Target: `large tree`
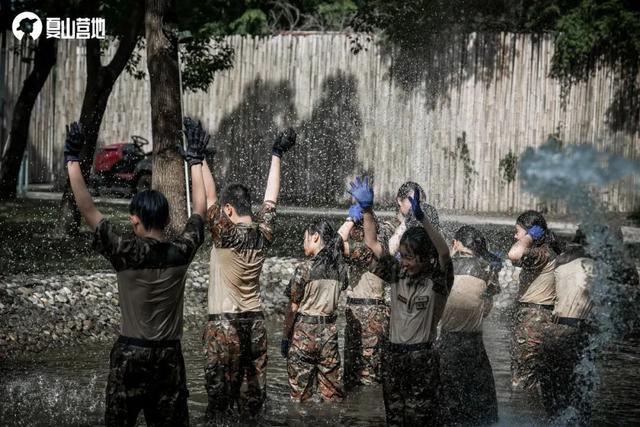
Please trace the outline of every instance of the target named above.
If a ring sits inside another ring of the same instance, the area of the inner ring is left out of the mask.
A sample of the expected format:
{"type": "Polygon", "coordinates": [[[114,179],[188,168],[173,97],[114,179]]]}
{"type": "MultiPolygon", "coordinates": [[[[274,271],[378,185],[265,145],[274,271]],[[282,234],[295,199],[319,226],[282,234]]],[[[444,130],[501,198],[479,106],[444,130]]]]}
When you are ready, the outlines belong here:
{"type": "MultiPolygon", "coordinates": [[[[0,200],[12,199],[16,197],[16,189],[20,165],[27,146],[30,119],[35,102],[51,71],[56,62],[57,52],[57,44],[55,39],[47,39],[43,36],[38,40],[33,49],[27,49],[28,57],[22,57],[21,60],[31,62],[33,65],[30,72],[25,81],[13,109],[9,138],[0,160],[0,200]]],[[[20,10],[30,10],[41,16],[45,16],[50,12],[56,10],[65,10],[65,6],[59,1],[46,1],[36,2],[28,1],[19,3],[25,8],[20,10]]],[[[8,6],[18,6],[9,2],[2,2],[2,13],[0,19],[1,31],[7,31],[10,27],[13,17],[17,12],[8,6]]],[[[24,37],[21,43],[31,43],[29,37],[24,37]]]]}
{"type": "MultiPolygon", "coordinates": [[[[80,5],[84,16],[93,16],[106,15],[105,19],[110,25],[110,35],[117,39],[118,46],[113,57],[108,64],[103,65],[101,61],[101,47],[99,39],[88,39],[85,46],[86,64],[86,83],[84,96],[79,119],[86,137],[86,143],[81,154],[81,169],[86,181],[92,166],[93,159],[100,128],[109,98],[116,81],[128,63],[141,35],[144,21],[144,3],[136,0],[113,0],[105,2],[102,8],[99,1],[87,0],[80,5]]],[[[78,230],[80,221],[80,214],[70,189],[68,178],[61,202],[61,220],[60,224],[66,234],[76,234],[78,230]]]]}

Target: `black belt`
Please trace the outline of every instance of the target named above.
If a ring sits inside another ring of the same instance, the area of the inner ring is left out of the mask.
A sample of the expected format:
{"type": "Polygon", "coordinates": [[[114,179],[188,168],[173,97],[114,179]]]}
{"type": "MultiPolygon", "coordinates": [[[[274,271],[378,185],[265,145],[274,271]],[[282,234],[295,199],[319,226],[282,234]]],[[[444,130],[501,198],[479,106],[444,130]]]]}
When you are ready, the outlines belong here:
{"type": "Polygon", "coordinates": [[[570,326],[578,328],[579,327],[581,327],[586,324],[584,319],[574,318],[562,317],[554,316],[553,319],[553,323],[558,324],[570,326]]]}
{"type": "Polygon", "coordinates": [[[120,343],[130,345],[149,348],[156,348],[173,347],[180,346],[180,340],[149,340],[145,339],[128,337],[124,336],[119,336],[117,341],[120,343]]]}
{"type": "Polygon", "coordinates": [[[406,353],[414,351],[425,350],[431,350],[432,346],[431,342],[424,343],[406,344],[402,344],[387,342],[385,345],[385,347],[388,351],[396,353],[406,353]]]}
{"type": "Polygon", "coordinates": [[[554,305],[547,305],[532,303],[524,302],[520,302],[518,303],[520,307],[539,308],[548,310],[552,310],[554,309],[554,305]]]}
{"type": "Polygon", "coordinates": [[[323,316],[318,316],[302,314],[297,314],[297,318],[300,322],[314,324],[330,324],[335,323],[337,319],[337,315],[323,316]]]}
{"type": "Polygon", "coordinates": [[[348,297],[347,300],[347,304],[350,305],[385,305],[385,301],[380,299],[368,298],[354,298],[348,297]]]}
{"type": "Polygon", "coordinates": [[[264,319],[264,316],[262,312],[240,312],[236,313],[231,313],[209,314],[208,317],[208,321],[227,320],[243,320],[264,319]]]}

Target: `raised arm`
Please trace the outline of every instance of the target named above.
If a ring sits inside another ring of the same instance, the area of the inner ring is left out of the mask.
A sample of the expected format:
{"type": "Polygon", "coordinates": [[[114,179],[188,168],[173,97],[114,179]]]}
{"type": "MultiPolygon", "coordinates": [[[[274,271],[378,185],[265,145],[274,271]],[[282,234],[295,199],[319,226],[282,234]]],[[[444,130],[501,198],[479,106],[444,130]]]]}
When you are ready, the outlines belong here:
{"type": "Polygon", "coordinates": [[[522,238],[515,242],[515,243],[510,249],[508,253],[508,258],[514,263],[521,261],[524,256],[528,253],[534,242],[543,238],[544,238],[545,233],[543,228],[537,225],[535,225],[527,230],[527,234],[522,238]]]}
{"type": "Polygon", "coordinates": [[[205,191],[205,184],[203,174],[203,164],[206,164],[205,159],[206,148],[210,138],[206,131],[203,128],[201,122],[197,122],[187,116],[184,120],[184,130],[187,141],[187,148],[184,157],[190,167],[191,177],[191,184],[193,212],[205,218],[207,206],[207,199],[205,191]]]}
{"type": "Polygon", "coordinates": [[[450,253],[449,248],[444,238],[438,230],[433,225],[430,220],[421,209],[419,192],[415,192],[414,197],[408,197],[411,203],[413,216],[418,220],[427,233],[430,239],[434,245],[439,256],[439,261],[442,268],[445,268],[450,259],[450,253]]]}
{"type": "Polygon", "coordinates": [[[85,142],[85,139],[81,127],[77,122],[72,122],[71,127],[67,126],[67,132],[64,150],[66,164],[71,188],[79,210],[91,230],[95,231],[97,225],[104,217],[96,207],[87,188],[80,168],[79,157],[80,152],[85,142]]]}
{"type": "Polygon", "coordinates": [[[216,186],[214,178],[212,173],[205,158],[202,165],[202,174],[204,183],[206,198],[206,205],[207,209],[213,205],[218,201],[216,186]]]}
{"type": "Polygon", "coordinates": [[[271,163],[264,198],[264,202],[271,202],[276,205],[280,189],[281,165],[281,159],[282,155],[294,146],[296,141],[297,135],[293,128],[288,128],[286,131],[279,133],[274,141],[272,149],[271,163]]]}
{"type": "Polygon", "coordinates": [[[368,177],[356,177],[356,180],[350,184],[351,188],[348,192],[350,193],[359,205],[363,212],[364,241],[366,246],[370,248],[377,259],[384,255],[384,249],[378,240],[375,220],[372,209],[374,196],[373,190],[370,186],[368,177]]]}
{"type": "Polygon", "coordinates": [[[359,204],[356,203],[350,207],[348,212],[348,216],[342,226],[338,229],[338,233],[342,239],[344,244],[344,256],[348,257],[350,253],[349,242],[349,236],[354,226],[359,223],[363,220],[363,213],[362,209],[359,204]]]}

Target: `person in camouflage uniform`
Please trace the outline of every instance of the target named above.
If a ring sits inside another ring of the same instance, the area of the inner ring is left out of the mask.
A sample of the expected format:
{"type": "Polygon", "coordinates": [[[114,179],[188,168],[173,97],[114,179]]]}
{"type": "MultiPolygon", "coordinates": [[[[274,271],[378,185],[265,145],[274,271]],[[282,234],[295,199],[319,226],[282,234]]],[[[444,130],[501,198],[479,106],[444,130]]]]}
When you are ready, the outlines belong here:
{"type": "Polygon", "coordinates": [[[182,336],[184,291],[187,269],[204,239],[204,220],[206,205],[202,166],[208,139],[203,129],[192,121],[184,120],[188,143],[185,158],[190,167],[192,182],[193,214],[188,220],[182,233],[171,239],[166,238],[164,230],[169,222],[169,205],[166,198],[159,192],[150,189],[136,194],[129,206],[130,218],[133,228],[133,235],[122,235],[96,208],[86,187],[80,168],[78,156],[85,141],[81,128],[76,122],[68,130],[65,153],[71,187],[79,209],[94,234],[92,247],[109,260],[116,271],[121,315],[120,335],[110,353],[110,369],[106,387],[105,421],[106,426],[136,426],[139,413],[143,412],[148,426],[176,426],[189,424],[185,367],[180,342],[182,336]]]}
{"type": "Polygon", "coordinates": [[[285,320],[281,350],[282,354],[287,360],[287,368],[292,400],[302,402],[312,397],[316,386],[323,401],[339,401],[344,398],[336,321],[336,313],[340,294],[348,284],[348,272],[343,260],[343,243],[341,238],[324,219],[309,226],[305,232],[304,245],[305,256],[311,257],[297,268],[285,292],[290,301],[285,320]]]}
{"type": "MultiPolygon", "coordinates": [[[[516,222],[515,243],[509,251],[508,256],[515,266],[521,266],[519,296],[515,315],[511,347],[511,368],[513,388],[520,389],[537,394],[539,389],[545,385],[549,372],[545,367],[543,348],[546,331],[552,323],[552,312],[556,294],[554,273],[556,262],[556,253],[561,251],[561,246],[547,226],[544,216],[535,211],[527,211],[519,216],[516,222]]],[[[540,390],[544,396],[545,391],[540,390]]]]}
{"type": "Polygon", "coordinates": [[[365,242],[374,255],[375,259],[371,272],[391,284],[391,304],[389,341],[384,345],[382,361],[382,381],[387,425],[440,425],[439,362],[438,354],[433,348],[438,322],[442,314],[453,283],[453,270],[447,243],[421,209],[419,191],[409,198],[413,217],[421,225],[409,227],[399,242],[399,259],[385,253],[385,247],[377,240],[373,209],[373,192],[366,177],[363,181],[357,178],[350,191],[364,212],[365,242]]]}
{"type": "MultiPolygon", "coordinates": [[[[381,382],[380,372],[382,344],[388,336],[389,309],[387,301],[388,297],[387,284],[368,270],[373,260],[373,254],[364,242],[364,233],[362,225],[362,209],[356,204],[349,209],[349,216],[338,231],[344,242],[344,253],[347,263],[350,268],[350,284],[347,290],[347,305],[345,310],[346,322],[345,329],[344,368],[345,386],[350,387],[357,385],[368,385],[381,382]]],[[[390,233],[378,231],[378,240],[385,245],[390,233]]]]}
{"type": "Polygon", "coordinates": [[[214,179],[205,161],[204,174],[208,208],[207,219],[213,242],[210,263],[210,279],[208,293],[208,320],[203,333],[203,342],[206,361],[205,368],[206,391],[208,396],[207,417],[214,422],[224,422],[224,418],[240,416],[256,417],[262,409],[266,396],[267,337],[262,310],[259,279],[267,250],[273,240],[273,229],[276,216],[276,205],[280,187],[280,165],[282,155],[296,143],[296,132],[291,128],[277,136],[273,144],[270,169],[262,207],[254,219],[251,209],[251,198],[248,188],[239,184],[232,184],[226,187],[218,202],[214,179]]]}

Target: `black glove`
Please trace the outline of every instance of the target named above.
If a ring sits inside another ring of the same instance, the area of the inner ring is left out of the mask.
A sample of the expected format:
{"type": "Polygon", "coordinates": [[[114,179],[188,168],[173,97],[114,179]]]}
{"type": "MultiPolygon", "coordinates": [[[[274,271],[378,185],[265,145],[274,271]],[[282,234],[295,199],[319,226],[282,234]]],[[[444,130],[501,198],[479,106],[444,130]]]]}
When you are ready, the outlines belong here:
{"type": "Polygon", "coordinates": [[[78,122],[74,122],[66,126],[66,136],[64,148],[65,163],[72,161],[79,161],[80,153],[85,142],[85,138],[81,126],[78,122]]]}
{"type": "Polygon", "coordinates": [[[293,128],[288,128],[288,129],[278,134],[274,141],[272,150],[272,154],[278,157],[282,157],[282,155],[295,145],[297,134],[293,128]]]}
{"type": "Polygon", "coordinates": [[[187,141],[187,148],[185,152],[180,151],[189,166],[197,165],[202,163],[205,157],[207,147],[210,137],[206,131],[204,130],[200,121],[197,122],[189,117],[185,117],[183,122],[184,124],[184,131],[187,141]]]}
{"type": "Polygon", "coordinates": [[[281,353],[284,359],[288,358],[288,356],[290,345],[290,341],[287,339],[282,339],[281,342],[281,353]]]}

